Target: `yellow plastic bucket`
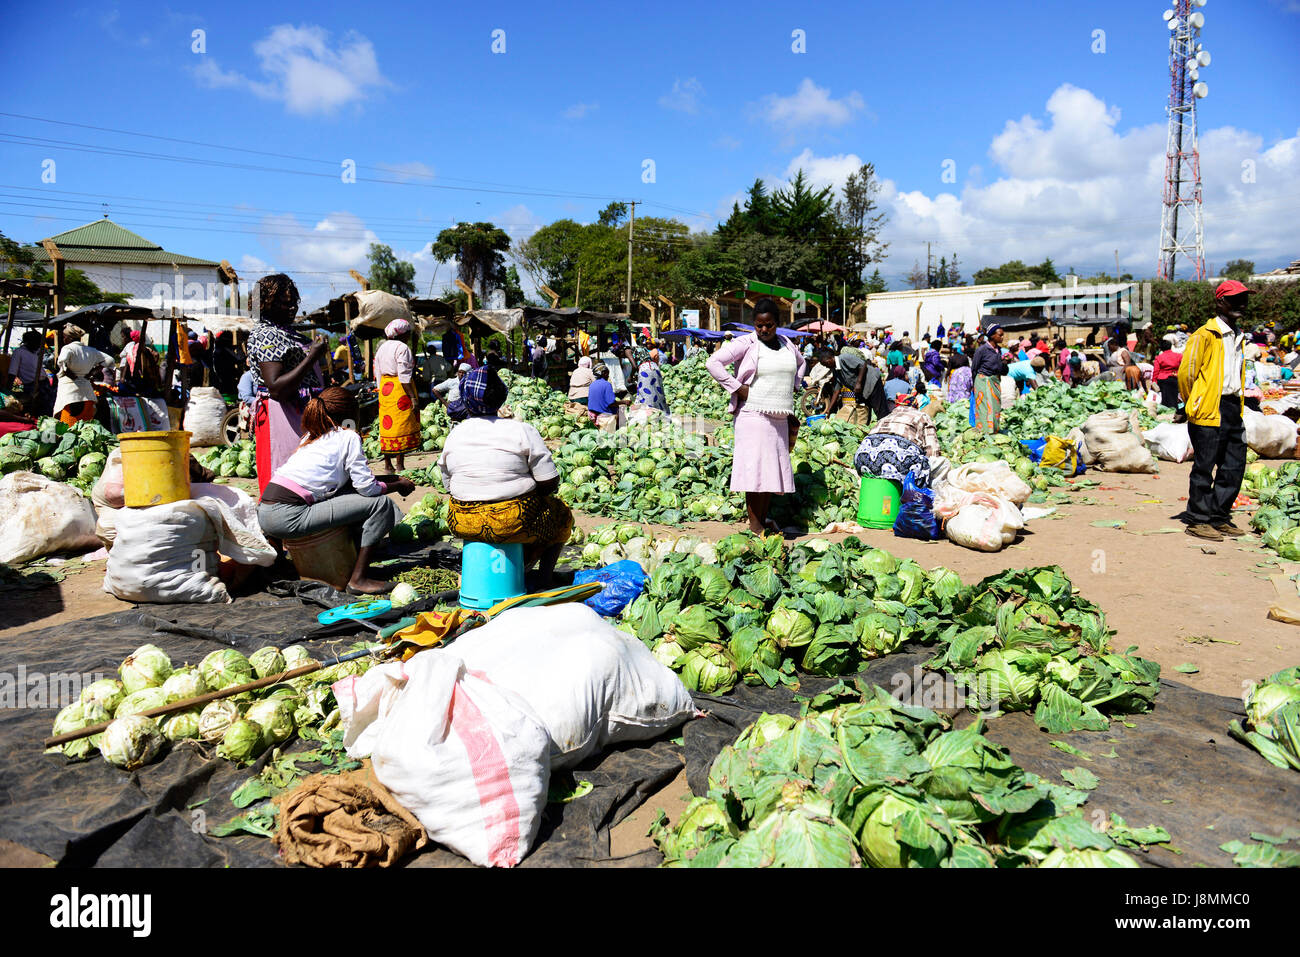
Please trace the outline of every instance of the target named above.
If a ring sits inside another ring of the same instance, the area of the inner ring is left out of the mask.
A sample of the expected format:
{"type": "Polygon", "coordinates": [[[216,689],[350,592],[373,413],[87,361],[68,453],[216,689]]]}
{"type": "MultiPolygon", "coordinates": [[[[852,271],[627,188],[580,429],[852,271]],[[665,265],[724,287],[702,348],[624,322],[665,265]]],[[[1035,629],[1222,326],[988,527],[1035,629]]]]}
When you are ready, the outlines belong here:
{"type": "Polygon", "coordinates": [[[340,591],[344,589],[351,577],[358,555],[358,551],[351,526],[343,525],[301,538],[284,540],[283,545],[300,577],[322,582],[340,591]]]}
{"type": "Polygon", "coordinates": [[[120,433],[119,438],[122,456],[124,495],[126,507],[146,507],[184,500],[190,497],[189,469],[190,433],[186,431],[120,433]]]}

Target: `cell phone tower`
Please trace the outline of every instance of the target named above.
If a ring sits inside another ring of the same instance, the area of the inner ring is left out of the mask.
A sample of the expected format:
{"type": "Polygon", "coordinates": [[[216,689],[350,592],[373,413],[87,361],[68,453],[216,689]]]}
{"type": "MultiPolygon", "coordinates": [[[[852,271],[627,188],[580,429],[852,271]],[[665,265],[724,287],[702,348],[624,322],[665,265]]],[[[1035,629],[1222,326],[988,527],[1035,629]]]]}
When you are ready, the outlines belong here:
{"type": "Polygon", "coordinates": [[[1208,87],[1198,74],[1211,63],[1211,56],[1200,44],[1200,32],[1205,20],[1201,9],[1207,0],[1174,0],[1173,8],[1164,12],[1163,18],[1170,33],[1169,62],[1171,84],[1168,107],[1168,129],[1158,272],[1159,278],[1172,281],[1175,276],[1176,259],[1180,253],[1194,263],[1196,280],[1206,277],[1202,220],[1202,192],[1197,135],[1196,102],[1208,95],[1208,87]],[[1186,236],[1189,216],[1195,240],[1187,241],[1179,236],[1180,210],[1186,236]]]}

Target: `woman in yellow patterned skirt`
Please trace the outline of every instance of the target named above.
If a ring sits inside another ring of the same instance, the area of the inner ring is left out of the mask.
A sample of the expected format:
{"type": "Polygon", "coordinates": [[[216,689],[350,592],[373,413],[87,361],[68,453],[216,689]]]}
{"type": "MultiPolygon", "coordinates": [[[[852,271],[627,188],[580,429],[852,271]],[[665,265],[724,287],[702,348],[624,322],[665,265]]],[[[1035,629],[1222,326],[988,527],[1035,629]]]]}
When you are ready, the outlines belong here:
{"type": "Polygon", "coordinates": [[[449,522],[452,533],[464,539],[499,544],[516,543],[524,545],[524,557],[527,567],[537,561],[544,588],[549,586],[557,559],[572,530],[573,514],[554,494],[559,485],[559,473],[540,434],[533,426],[516,419],[496,416],[506,397],[506,388],[492,368],[478,368],[467,373],[461,383],[459,400],[449,403],[448,413],[458,423],[446,440],[438,465],[451,498],[449,522]]]}
{"type": "Polygon", "coordinates": [[[380,446],[386,471],[399,472],[405,469],[404,454],[420,449],[421,437],[416,387],[413,381],[414,357],[410,347],[401,339],[410,333],[411,325],[405,319],[395,319],[385,327],[386,342],[379,347],[374,357],[374,369],[379,395],[380,446]],[[392,461],[393,455],[397,458],[395,470],[392,461]]]}

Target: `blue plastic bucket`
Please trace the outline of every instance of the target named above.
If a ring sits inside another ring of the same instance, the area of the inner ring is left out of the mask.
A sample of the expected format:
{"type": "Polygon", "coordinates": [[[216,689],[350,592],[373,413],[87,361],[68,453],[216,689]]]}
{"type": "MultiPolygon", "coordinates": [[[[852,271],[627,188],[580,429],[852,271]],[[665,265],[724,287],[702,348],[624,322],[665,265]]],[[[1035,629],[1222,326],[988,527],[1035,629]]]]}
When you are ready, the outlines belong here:
{"type": "Polygon", "coordinates": [[[494,545],[481,542],[467,542],[463,545],[460,600],[462,607],[485,610],[505,599],[516,597],[525,593],[524,576],[523,546],[519,544],[494,545]]]}

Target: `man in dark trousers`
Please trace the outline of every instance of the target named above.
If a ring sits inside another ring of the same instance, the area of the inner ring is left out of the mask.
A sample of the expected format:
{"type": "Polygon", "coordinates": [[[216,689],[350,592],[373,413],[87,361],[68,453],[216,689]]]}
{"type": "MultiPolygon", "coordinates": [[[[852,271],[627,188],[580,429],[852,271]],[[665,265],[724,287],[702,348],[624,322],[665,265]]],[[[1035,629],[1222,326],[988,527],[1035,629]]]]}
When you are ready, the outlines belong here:
{"type": "Polygon", "coordinates": [[[1229,280],[1220,283],[1215,292],[1216,316],[1191,335],[1184,350],[1178,372],[1179,395],[1183,399],[1194,456],[1187,509],[1188,535],[1212,541],[1243,535],[1245,531],[1231,522],[1231,511],[1244,477],[1247,453],[1243,421],[1243,408],[1245,385],[1243,347],[1248,335],[1242,329],[1251,291],[1239,281],[1229,280]]]}

